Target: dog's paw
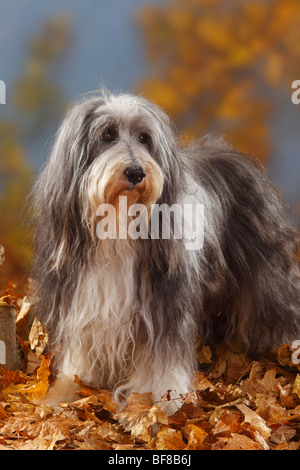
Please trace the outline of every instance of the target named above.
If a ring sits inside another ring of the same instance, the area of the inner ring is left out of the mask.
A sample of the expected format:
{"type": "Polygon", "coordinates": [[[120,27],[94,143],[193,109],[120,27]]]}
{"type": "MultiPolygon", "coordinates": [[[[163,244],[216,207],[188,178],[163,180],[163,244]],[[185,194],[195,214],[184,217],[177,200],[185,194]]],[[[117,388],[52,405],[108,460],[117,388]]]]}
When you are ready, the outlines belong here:
{"type": "Polygon", "coordinates": [[[182,397],[175,391],[168,392],[159,400],[158,404],[161,408],[163,412],[167,413],[170,416],[174,414],[180,409],[183,404],[183,402],[182,397]]]}
{"type": "Polygon", "coordinates": [[[74,379],[66,376],[61,375],[57,378],[52,386],[47,393],[45,403],[46,405],[51,406],[57,411],[61,411],[61,407],[59,407],[59,403],[70,403],[78,399],[78,397],[75,392],[79,389],[78,384],[74,383],[74,379]]]}

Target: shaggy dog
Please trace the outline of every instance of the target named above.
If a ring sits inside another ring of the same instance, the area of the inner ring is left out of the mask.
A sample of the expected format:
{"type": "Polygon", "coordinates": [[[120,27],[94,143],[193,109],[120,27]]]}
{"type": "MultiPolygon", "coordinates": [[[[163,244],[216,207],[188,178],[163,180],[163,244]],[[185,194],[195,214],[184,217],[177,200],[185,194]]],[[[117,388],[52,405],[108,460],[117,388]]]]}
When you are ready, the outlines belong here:
{"type": "Polygon", "coordinates": [[[39,301],[36,310],[49,332],[52,346],[55,350],[58,373],[57,395],[71,390],[75,373],[87,384],[113,389],[116,399],[131,392],[152,392],[154,400],[158,400],[168,390],[184,393],[191,390],[192,372],[196,367],[195,344],[198,337],[208,344],[224,341],[235,344],[251,352],[260,353],[300,337],[300,273],[296,259],[297,243],[296,232],[288,220],[282,200],[257,161],[233,149],[221,139],[206,137],[188,148],[181,144],[169,119],[163,111],[143,98],[126,94],[115,95],[102,91],[74,104],[68,112],[58,132],[51,155],[33,190],[35,217],[35,263],[33,276],[37,280],[39,301]],[[199,249],[188,249],[186,236],[175,237],[174,213],[169,218],[169,237],[156,236],[163,225],[161,219],[155,236],[125,237],[114,226],[114,237],[101,237],[98,230],[106,209],[114,208],[117,221],[136,204],[145,208],[150,226],[153,216],[153,207],[199,205],[204,207],[203,243],[199,249]],[[126,199],[125,205],[120,203],[121,197],[126,199]]]}

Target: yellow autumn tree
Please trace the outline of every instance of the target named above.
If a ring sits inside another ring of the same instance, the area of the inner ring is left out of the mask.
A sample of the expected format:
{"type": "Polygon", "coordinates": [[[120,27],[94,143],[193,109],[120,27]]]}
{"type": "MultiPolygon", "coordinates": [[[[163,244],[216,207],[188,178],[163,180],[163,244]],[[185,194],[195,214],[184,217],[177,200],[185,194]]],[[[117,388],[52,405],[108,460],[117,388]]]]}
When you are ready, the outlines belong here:
{"type": "Polygon", "coordinates": [[[165,6],[149,6],[142,9],[138,16],[138,23],[145,41],[146,56],[151,66],[152,75],[140,83],[138,90],[162,107],[176,120],[179,130],[188,139],[213,131],[220,132],[228,137],[234,145],[255,155],[262,160],[267,158],[270,152],[270,118],[272,114],[272,99],[278,88],[285,89],[289,94],[292,81],[300,76],[300,6],[298,0],[254,0],[250,2],[238,0],[170,0],[165,6]]]}
{"type": "Polygon", "coordinates": [[[62,15],[48,20],[42,25],[42,29],[29,40],[28,52],[21,75],[16,81],[9,99],[13,117],[0,119],[0,243],[5,249],[5,261],[1,267],[0,290],[4,288],[9,280],[18,284],[18,289],[26,279],[24,275],[29,264],[32,250],[26,208],[26,199],[32,185],[34,177],[34,170],[27,160],[25,143],[32,143],[46,127],[61,115],[64,105],[63,92],[53,77],[54,73],[70,43],[70,22],[68,16],[62,15]]]}

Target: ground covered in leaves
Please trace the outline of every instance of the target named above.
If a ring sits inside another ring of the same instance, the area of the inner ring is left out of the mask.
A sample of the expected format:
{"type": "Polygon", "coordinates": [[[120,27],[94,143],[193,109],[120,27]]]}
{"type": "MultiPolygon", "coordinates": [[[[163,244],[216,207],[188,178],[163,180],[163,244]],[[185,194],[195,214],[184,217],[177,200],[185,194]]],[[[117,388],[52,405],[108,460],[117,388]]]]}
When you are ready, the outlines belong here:
{"type": "Polygon", "coordinates": [[[218,450],[222,449],[233,450],[241,449],[250,450],[300,450],[300,365],[291,360],[293,352],[289,345],[284,345],[267,358],[252,362],[243,354],[231,351],[223,345],[217,346],[214,359],[208,347],[198,345],[197,354],[200,370],[194,372],[194,391],[182,397],[182,406],[174,415],[168,416],[163,410],[163,405],[169,398],[167,393],[163,402],[153,403],[151,394],[132,394],[121,411],[114,402],[108,390],[90,388],[74,377],[81,387],[76,402],[61,404],[61,408],[55,409],[45,404],[45,397],[52,379],[51,370],[51,359],[45,352],[47,334],[37,319],[31,318],[31,304],[28,298],[14,295],[11,286],[0,299],[0,304],[14,304],[17,310],[16,324],[22,364],[22,370],[12,371],[2,367],[0,371],[0,449],[50,450],[54,449],[75,450],[105,449],[110,450],[218,450]]]}

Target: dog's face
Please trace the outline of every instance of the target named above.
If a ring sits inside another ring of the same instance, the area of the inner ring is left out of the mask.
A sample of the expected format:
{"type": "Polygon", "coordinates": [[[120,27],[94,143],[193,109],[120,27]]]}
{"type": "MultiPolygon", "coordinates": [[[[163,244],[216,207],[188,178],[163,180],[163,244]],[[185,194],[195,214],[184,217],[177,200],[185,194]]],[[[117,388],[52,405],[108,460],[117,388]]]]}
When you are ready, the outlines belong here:
{"type": "Polygon", "coordinates": [[[164,181],[163,162],[158,160],[160,154],[157,150],[161,144],[157,141],[160,133],[158,117],[152,114],[149,108],[145,108],[137,98],[113,97],[110,101],[103,103],[94,110],[94,117],[89,129],[89,152],[90,164],[83,182],[83,191],[87,191],[88,200],[94,204],[108,203],[118,207],[119,196],[127,196],[128,205],[139,203],[146,205],[156,202],[161,195],[164,181]]]}
{"type": "Polygon", "coordinates": [[[119,196],[127,196],[127,206],[138,203],[148,207],[157,202],[163,191],[164,186],[177,171],[175,152],[176,146],[174,133],[168,117],[157,107],[142,98],[130,95],[115,96],[107,93],[102,94],[75,105],[68,113],[60,129],[52,156],[53,171],[64,174],[64,185],[70,184],[70,191],[76,191],[80,199],[82,218],[90,225],[100,204],[111,204],[118,208],[119,196]]]}

